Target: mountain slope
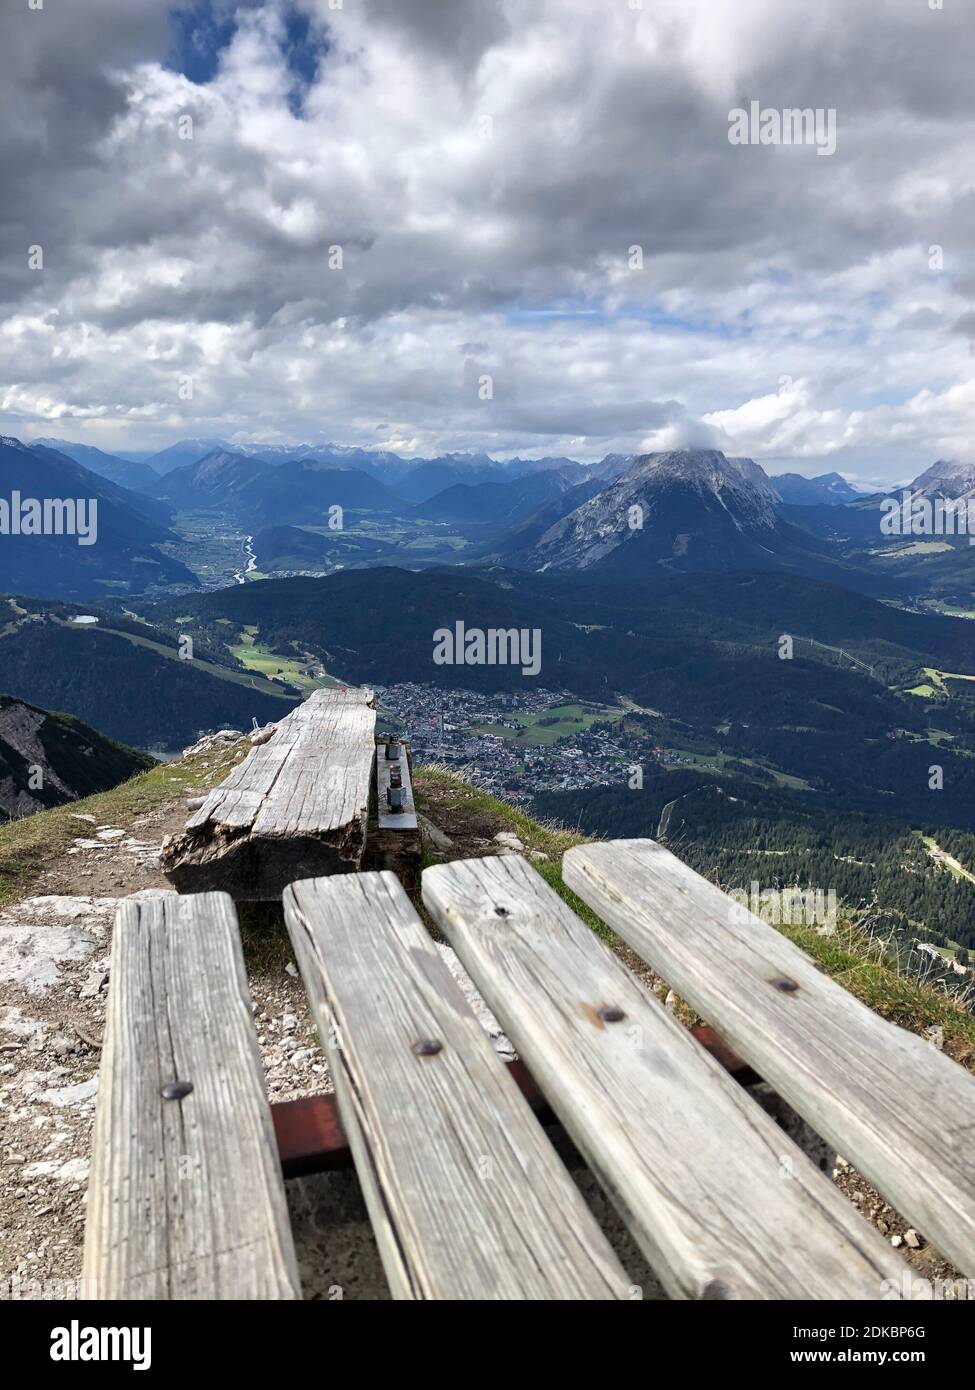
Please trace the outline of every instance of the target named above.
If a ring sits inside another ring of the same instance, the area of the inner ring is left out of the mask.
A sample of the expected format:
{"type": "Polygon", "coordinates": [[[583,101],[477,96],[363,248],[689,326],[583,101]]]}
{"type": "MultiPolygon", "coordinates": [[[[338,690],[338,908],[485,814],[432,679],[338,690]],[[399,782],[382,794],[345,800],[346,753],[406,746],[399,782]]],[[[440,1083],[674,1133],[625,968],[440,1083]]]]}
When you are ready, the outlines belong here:
{"type": "Polygon", "coordinates": [[[45,708],[67,711],[116,739],[139,748],[180,748],[193,742],[203,732],[230,725],[250,729],[253,718],[262,724],[288,713],[297,701],[296,692],[231,664],[231,658],[209,648],[198,639],[192,659],[179,659],[180,624],[162,628],[132,621],[96,608],[94,625],[72,621],[86,610],[65,604],[53,604],[26,598],[0,598],[0,666],[4,687],[11,695],[45,708]]]}
{"type": "Polygon", "coordinates": [[[792,505],[840,505],[858,499],[861,495],[837,473],[831,472],[809,479],[793,472],[774,476],[770,481],[784,503],[792,505]]]}
{"type": "Polygon", "coordinates": [[[212,508],[236,510],[241,496],[246,490],[275,475],[270,465],[257,458],[244,455],[227,448],[219,447],[212,450],[200,459],[172,468],[152,486],[152,494],[181,509],[212,508]]]}
{"type": "Polygon", "coordinates": [[[531,568],[589,569],[595,566],[617,573],[645,573],[658,563],[680,570],[710,570],[778,567],[782,558],[810,548],[810,540],[776,516],[777,494],[762,470],[750,459],[730,459],[717,450],[684,450],[642,456],[601,492],[549,528],[521,560],[531,568]]]}
{"type": "Polygon", "coordinates": [[[218,447],[197,461],[172,470],[152,489],[155,495],[182,509],[217,510],[250,530],[281,524],[326,524],[331,506],[354,510],[403,511],[403,504],[382,482],[359,470],[336,466],[308,457],[272,466],[257,456],[218,447]]]}
{"type": "Polygon", "coordinates": [[[360,563],[393,554],[394,546],[369,538],[349,535],[342,531],[317,532],[285,525],[265,528],[255,535],[252,542],[258,570],[262,572],[311,570],[323,571],[349,563],[360,563]]]}
{"type": "Polygon", "coordinates": [[[941,459],[937,461],[910,484],[910,491],[921,492],[926,496],[959,499],[975,498],[975,463],[941,459]]]}
{"type": "Polygon", "coordinates": [[[0,693],[0,819],[13,819],[111,788],[153,765],[153,758],[111,740],[74,717],[46,711],[24,701],[0,693]]]}
{"type": "Polygon", "coordinates": [[[267,476],[258,476],[251,485],[241,488],[238,499],[239,510],[253,528],[281,524],[327,525],[330,508],[337,506],[353,511],[362,510],[396,513],[406,510],[398,496],[381,482],[360,470],[324,464],[312,459],[304,459],[283,464],[271,470],[267,476]]]}
{"type": "Polygon", "coordinates": [[[0,535],[0,591],[36,594],[43,597],[83,600],[114,593],[145,593],[178,585],[196,587],[196,577],[182,564],[159,551],[156,545],[177,540],[161,518],[169,515],[163,504],[129,492],[63,455],[44,447],[28,447],[12,437],[0,439],[0,522],[19,492],[22,506],[25,501],[84,503],[75,534],[13,534],[9,521],[0,535]]]}
{"type": "Polygon", "coordinates": [[[454,520],[468,522],[516,522],[527,518],[541,507],[562,496],[572,488],[573,479],[565,469],[552,469],[529,474],[506,482],[490,481],[476,484],[456,483],[419,504],[415,509],[417,516],[437,520],[454,520]]]}
{"type": "Polygon", "coordinates": [[[160,451],[146,456],[144,460],[156,474],[165,474],[175,469],[196,463],[214,450],[233,451],[233,446],[222,440],[202,438],[182,440],[160,451]]]}
{"type": "Polygon", "coordinates": [[[51,438],[42,438],[31,442],[31,448],[46,448],[62,454],[94,473],[122,487],[135,491],[150,489],[158,480],[158,474],[146,464],[114,456],[94,447],[51,438]]]}
{"type": "Polygon", "coordinates": [[[912,692],[925,681],[924,668],[975,675],[975,623],[905,612],[837,587],[795,576],[764,573],[682,574],[657,570],[648,578],[550,570],[544,574],[455,568],[417,572],[377,568],[344,571],[329,578],[273,580],[152,604],[155,621],[171,622],[177,612],[214,643],[226,632],[253,626],[264,649],[280,653],[309,652],[333,675],[353,683],[414,682],[445,688],[485,691],[563,691],[605,703],[622,694],[669,722],[674,747],[694,747],[770,769],[842,799],[849,808],[922,815],[926,821],[975,827],[975,781],[969,771],[975,748],[975,706],[969,681],[950,680],[948,690],[925,699],[912,692]],[[467,629],[537,629],[541,658],[537,676],[524,675],[520,664],[438,664],[434,633],[462,621],[467,629]],[[932,761],[944,768],[944,786],[935,797],[927,788],[932,761]],[[782,634],[794,638],[791,659],[779,658],[782,634]]]}

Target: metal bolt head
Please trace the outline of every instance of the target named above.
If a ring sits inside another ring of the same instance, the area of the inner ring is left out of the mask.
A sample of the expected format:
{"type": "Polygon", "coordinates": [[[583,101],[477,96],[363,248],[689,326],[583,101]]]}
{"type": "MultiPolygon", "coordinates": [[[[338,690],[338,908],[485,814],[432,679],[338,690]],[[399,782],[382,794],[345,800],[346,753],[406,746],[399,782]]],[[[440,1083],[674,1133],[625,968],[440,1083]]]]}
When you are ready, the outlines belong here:
{"type": "Polygon", "coordinates": [[[604,1022],[609,1023],[614,1023],[622,1021],[625,1017],[624,1011],[616,1006],[603,1005],[599,1008],[598,1013],[599,1018],[604,1022]]]}
{"type": "Polygon", "coordinates": [[[162,1087],[160,1092],[161,1096],[164,1100],[181,1100],[191,1093],[194,1088],[192,1082],[186,1081],[175,1081],[177,1082],[168,1083],[162,1087]]]}
{"type": "Polygon", "coordinates": [[[439,1040],[431,1039],[423,1039],[414,1043],[411,1050],[418,1056],[432,1056],[437,1054],[442,1051],[443,1045],[439,1040]]]}
{"type": "Polygon", "coordinates": [[[772,982],[777,990],[788,993],[796,992],[800,989],[798,983],[793,979],[786,977],[777,977],[772,982]]]}

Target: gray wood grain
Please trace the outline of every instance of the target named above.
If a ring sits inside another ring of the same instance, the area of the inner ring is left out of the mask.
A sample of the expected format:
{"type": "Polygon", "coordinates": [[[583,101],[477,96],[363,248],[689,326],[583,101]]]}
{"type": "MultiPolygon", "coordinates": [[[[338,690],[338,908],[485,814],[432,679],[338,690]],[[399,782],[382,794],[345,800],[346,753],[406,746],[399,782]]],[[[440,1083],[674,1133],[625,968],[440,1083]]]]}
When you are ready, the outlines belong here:
{"type": "Polygon", "coordinates": [[[184,893],[222,889],[240,900],[278,899],[286,883],[305,876],[359,869],[365,845],[370,786],[375,755],[375,696],[367,689],[338,687],[318,690],[278,724],[270,739],[254,748],[187,821],[184,831],[164,842],[160,861],[169,879],[184,893]]]}
{"type": "Polygon", "coordinates": [[[629,1280],[431,940],[393,873],[383,872],[296,883],[284,895],[285,916],[330,1065],[336,1093],[392,1293],[398,1299],[620,1299],[628,1297],[629,1280]],[[423,1043],[441,1044],[439,1050],[416,1050],[423,1043]]]}
{"type": "Polygon", "coordinates": [[[903,1268],[891,1250],[784,1133],[694,1040],[520,856],[501,856],[431,867],[423,873],[423,899],[566,1128],[615,1203],[667,1291],[677,1299],[880,1299],[903,1268]]]}
{"type": "Polygon", "coordinates": [[[922,1039],[882,1019],[823,973],[785,936],[744,909],[652,840],[633,840],[577,846],[564,855],[564,880],[683,998],[802,1115],[879,1189],[891,1204],[967,1275],[975,1274],[975,1078],[922,1039]]]}
{"type": "Polygon", "coordinates": [[[296,1299],[301,1295],[276,1143],[264,1086],[263,1068],[253,1023],[233,903],[224,894],[123,901],[116,922],[89,1186],[84,1259],[85,1295],[103,1299],[296,1299]],[[164,1099],[163,1088],[182,1082],[193,1086],[182,1099],[164,1099]]]}

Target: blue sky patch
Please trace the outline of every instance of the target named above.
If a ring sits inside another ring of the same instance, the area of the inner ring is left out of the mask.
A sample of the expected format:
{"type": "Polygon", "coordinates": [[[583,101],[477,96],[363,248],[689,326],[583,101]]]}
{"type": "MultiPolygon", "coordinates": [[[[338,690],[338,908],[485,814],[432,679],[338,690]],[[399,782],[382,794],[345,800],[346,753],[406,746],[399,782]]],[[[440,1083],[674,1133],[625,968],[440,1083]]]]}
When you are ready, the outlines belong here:
{"type": "MultiPolygon", "coordinates": [[[[222,54],[232,42],[237,26],[235,16],[240,9],[260,7],[262,0],[196,0],[191,4],[179,5],[170,14],[172,38],[166,65],[200,86],[212,81],[218,70],[222,54]]],[[[281,47],[294,82],[290,104],[294,113],[299,114],[305,93],[315,78],[319,61],[328,46],[314,33],[308,16],[289,6],[284,13],[285,37],[281,47]]]]}

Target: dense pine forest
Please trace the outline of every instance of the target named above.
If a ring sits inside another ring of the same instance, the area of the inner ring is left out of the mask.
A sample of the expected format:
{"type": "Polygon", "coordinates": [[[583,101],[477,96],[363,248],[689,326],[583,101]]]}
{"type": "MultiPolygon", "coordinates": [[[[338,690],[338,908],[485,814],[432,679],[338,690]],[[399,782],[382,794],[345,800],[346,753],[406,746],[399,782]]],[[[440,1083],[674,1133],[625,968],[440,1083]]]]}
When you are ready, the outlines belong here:
{"type": "Polygon", "coordinates": [[[862,813],[839,813],[820,799],[740,777],[654,767],[644,768],[642,790],[627,785],[539,795],[532,804],[536,815],[553,818],[591,834],[612,837],[648,836],[661,839],[683,860],[727,889],[795,887],[834,890],[847,912],[907,941],[916,939],[975,951],[975,882],[932,855],[936,848],[975,875],[975,833],[941,826],[913,824],[862,813]]]}

